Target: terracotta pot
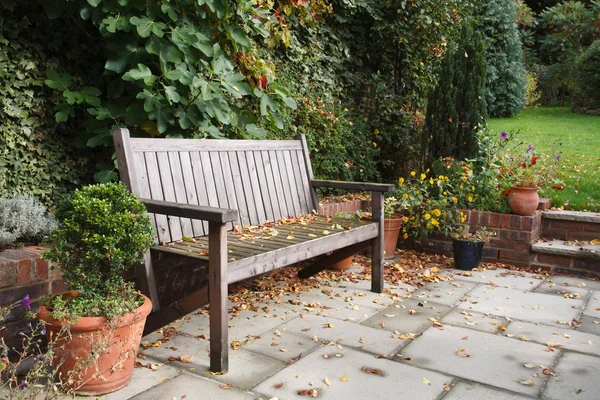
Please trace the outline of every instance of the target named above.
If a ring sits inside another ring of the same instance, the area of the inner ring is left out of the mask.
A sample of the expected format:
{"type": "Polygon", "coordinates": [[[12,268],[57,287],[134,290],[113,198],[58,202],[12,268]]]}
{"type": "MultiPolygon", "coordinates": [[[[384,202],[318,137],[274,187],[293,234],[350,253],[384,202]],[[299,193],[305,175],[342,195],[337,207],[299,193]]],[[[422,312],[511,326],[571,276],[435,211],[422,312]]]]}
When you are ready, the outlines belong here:
{"type": "Polygon", "coordinates": [[[384,221],[384,243],[385,259],[390,259],[395,257],[395,251],[399,235],[403,220],[402,218],[385,218],[384,221]]]}
{"type": "Polygon", "coordinates": [[[455,268],[462,270],[471,270],[479,265],[482,259],[484,242],[471,241],[465,240],[453,239],[453,255],[455,268]]]}
{"type": "Polygon", "coordinates": [[[343,271],[348,269],[352,266],[353,256],[351,256],[342,260],[330,265],[328,268],[334,270],[343,271]]]}
{"type": "Polygon", "coordinates": [[[535,187],[520,187],[512,186],[509,194],[508,195],[508,203],[509,207],[514,214],[526,216],[534,214],[539,204],[539,200],[538,189],[535,187]]]}
{"type": "Polygon", "coordinates": [[[60,331],[65,323],[50,317],[49,312],[43,305],[38,308],[38,318],[46,323],[46,333],[49,341],[55,340],[55,353],[54,364],[59,365],[58,375],[63,385],[79,394],[92,395],[99,395],[115,391],[127,385],[131,377],[146,319],[152,308],[151,301],[144,295],[144,303],[135,311],[110,322],[114,329],[109,328],[106,318],[100,317],[81,317],[76,324],[70,324],[70,338],[64,333],[58,337],[60,331]],[[75,376],[69,379],[70,371],[76,371],[75,376]],[[86,367],[82,360],[92,360],[86,367]],[[97,356],[91,355],[92,349],[96,352],[97,356]]]}

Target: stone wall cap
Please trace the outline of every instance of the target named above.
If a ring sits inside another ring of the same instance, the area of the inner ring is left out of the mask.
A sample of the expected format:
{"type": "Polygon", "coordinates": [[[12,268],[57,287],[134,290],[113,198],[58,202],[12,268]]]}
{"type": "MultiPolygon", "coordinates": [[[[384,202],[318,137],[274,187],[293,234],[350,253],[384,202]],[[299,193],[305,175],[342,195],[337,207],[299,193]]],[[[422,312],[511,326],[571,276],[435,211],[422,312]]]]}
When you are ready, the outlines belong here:
{"type": "Polygon", "coordinates": [[[573,221],[587,222],[596,223],[600,224],[600,213],[589,212],[571,211],[543,211],[543,218],[548,219],[553,219],[573,221]]]}
{"type": "Polygon", "coordinates": [[[539,242],[532,245],[532,252],[550,254],[589,259],[600,260],[600,245],[586,244],[583,242],[559,240],[551,240],[553,241],[539,242]]]}

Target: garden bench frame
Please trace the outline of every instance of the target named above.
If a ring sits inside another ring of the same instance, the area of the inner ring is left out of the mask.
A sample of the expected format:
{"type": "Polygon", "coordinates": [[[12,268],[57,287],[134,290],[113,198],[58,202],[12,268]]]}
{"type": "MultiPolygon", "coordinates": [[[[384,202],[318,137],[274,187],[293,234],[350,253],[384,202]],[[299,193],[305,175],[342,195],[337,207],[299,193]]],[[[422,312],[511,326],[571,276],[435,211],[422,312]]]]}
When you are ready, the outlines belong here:
{"type": "MultiPolygon", "coordinates": [[[[222,373],[228,371],[228,332],[227,285],[281,267],[321,256],[319,260],[299,272],[301,278],[309,277],[330,265],[372,246],[372,292],[383,292],[384,228],[383,220],[384,192],[394,191],[394,184],[385,184],[314,180],[305,137],[301,134],[294,140],[220,140],[141,138],[131,138],[128,129],[120,128],[113,132],[120,179],[146,206],[157,233],[158,245],[152,247],[153,251],[172,253],[194,258],[195,262],[208,264],[208,287],[187,296],[175,306],[180,311],[183,304],[188,312],[209,302],[210,318],[210,371],[222,373]],[[341,220],[316,221],[307,227],[296,224],[293,236],[284,231],[280,237],[244,241],[232,231],[235,226],[254,226],[286,217],[310,214],[319,209],[316,187],[325,187],[372,192],[372,221],[355,221],[341,229],[331,229],[345,223],[341,220]],[[306,229],[323,234],[307,233],[306,229]]],[[[136,272],[142,291],[152,300],[154,313],[160,310],[151,257],[149,251],[145,257],[145,263],[137,267],[136,272]]],[[[160,312],[175,312],[171,305],[160,312]]]]}

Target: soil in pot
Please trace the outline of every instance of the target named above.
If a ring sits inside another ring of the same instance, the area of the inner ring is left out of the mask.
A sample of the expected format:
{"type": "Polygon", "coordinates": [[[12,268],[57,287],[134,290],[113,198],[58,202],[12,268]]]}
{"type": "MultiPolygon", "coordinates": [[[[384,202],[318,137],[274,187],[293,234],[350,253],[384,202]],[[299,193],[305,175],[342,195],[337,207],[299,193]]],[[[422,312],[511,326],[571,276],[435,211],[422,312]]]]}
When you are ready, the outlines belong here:
{"type": "Polygon", "coordinates": [[[535,187],[518,187],[512,186],[508,196],[508,203],[509,207],[513,213],[518,215],[527,216],[534,214],[539,204],[539,200],[538,189],[535,187]]]}
{"type": "Polygon", "coordinates": [[[461,270],[471,270],[479,265],[482,259],[484,242],[481,242],[453,239],[453,247],[454,267],[461,270]]]}
{"type": "Polygon", "coordinates": [[[108,323],[105,317],[82,317],[69,327],[70,339],[63,333],[58,335],[65,324],[50,317],[49,312],[43,305],[38,308],[38,318],[45,322],[47,335],[49,341],[55,340],[55,364],[59,365],[58,372],[59,378],[66,389],[72,390],[79,394],[92,395],[99,395],[116,391],[127,385],[131,377],[146,319],[152,309],[151,301],[144,295],[144,303],[135,311],[108,323]]]}

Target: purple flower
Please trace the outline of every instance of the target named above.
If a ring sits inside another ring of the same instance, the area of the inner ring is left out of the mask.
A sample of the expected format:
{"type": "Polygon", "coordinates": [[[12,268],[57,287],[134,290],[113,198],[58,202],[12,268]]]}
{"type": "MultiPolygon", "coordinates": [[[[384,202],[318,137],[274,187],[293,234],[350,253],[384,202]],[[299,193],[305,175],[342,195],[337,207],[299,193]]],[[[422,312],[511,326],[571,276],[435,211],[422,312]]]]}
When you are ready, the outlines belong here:
{"type": "Polygon", "coordinates": [[[501,138],[503,139],[507,139],[508,135],[508,133],[504,131],[500,133],[501,138]]]}
{"type": "Polygon", "coordinates": [[[31,309],[31,302],[30,297],[31,296],[27,295],[22,299],[21,303],[29,312],[31,309]]]}
{"type": "Polygon", "coordinates": [[[47,331],[46,333],[46,329],[45,325],[42,325],[41,335],[42,333],[42,335],[46,335],[47,331]]]}
{"type": "Polygon", "coordinates": [[[24,390],[22,389],[26,389],[29,386],[27,382],[24,380],[22,380],[19,384],[19,389],[24,390]]]}
{"type": "Polygon", "coordinates": [[[36,357],[35,357],[34,361],[37,362],[41,362],[45,361],[45,357],[44,355],[40,355],[36,357]]]}
{"type": "Polygon", "coordinates": [[[560,160],[562,156],[561,155],[557,155],[553,157],[557,160],[560,160]]]}
{"type": "Polygon", "coordinates": [[[534,151],[535,149],[533,145],[529,144],[528,147],[528,151],[534,151]]]}

